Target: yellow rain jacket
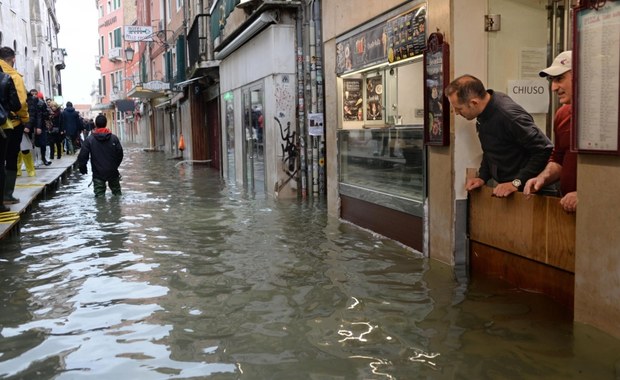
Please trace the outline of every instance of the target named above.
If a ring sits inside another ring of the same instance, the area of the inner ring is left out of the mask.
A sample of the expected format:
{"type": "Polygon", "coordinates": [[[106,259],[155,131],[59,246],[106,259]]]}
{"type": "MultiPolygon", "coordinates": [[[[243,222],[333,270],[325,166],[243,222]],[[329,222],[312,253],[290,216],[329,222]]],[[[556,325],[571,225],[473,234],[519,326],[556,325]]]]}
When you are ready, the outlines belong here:
{"type": "Polygon", "coordinates": [[[26,101],[27,99],[27,91],[21,74],[5,61],[0,59],[0,66],[3,72],[11,76],[15,85],[21,105],[22,105],[21,109],[17,113],[17,118],[12,120],[8,120],[2,127],[4,129],[11,129],[22,124],[26,124],[29,120],[28,106],[26,101]]]}

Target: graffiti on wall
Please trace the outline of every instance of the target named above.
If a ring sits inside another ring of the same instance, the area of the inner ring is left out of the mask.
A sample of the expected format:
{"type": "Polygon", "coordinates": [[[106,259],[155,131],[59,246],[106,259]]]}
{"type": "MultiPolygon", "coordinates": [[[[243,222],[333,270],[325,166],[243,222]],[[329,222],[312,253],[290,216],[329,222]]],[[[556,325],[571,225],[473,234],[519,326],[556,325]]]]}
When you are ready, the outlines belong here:
{"type": "Polygon", "coordinates": [[[275,114],[274,118],[279,128],[280,133],[281,157],[282,170],[285,178],[281,178],[276,186],[276,192],[282,189],[288,183],[297,176],[299,155],[298,139],[296,135],[295,131],[291,131],[292,122],[291,117],[295,112],[295,93],[291,81],[291,76],[284,74],[276,77],[274,83],[275,114]]]}
{"type": "Polygon", "coordinates": [[[282,167],[287,176],[285,183],[290,181],[294,177],[297,172],[298,149],[296,139],[296,133],[291,131],[291,125],[290,120],[287,124],[286,128],[283,128],[281,121],[278,117],[274,117],[277,124],[278,124],[282,141],[281,145],[282,151],[282,167]]]}

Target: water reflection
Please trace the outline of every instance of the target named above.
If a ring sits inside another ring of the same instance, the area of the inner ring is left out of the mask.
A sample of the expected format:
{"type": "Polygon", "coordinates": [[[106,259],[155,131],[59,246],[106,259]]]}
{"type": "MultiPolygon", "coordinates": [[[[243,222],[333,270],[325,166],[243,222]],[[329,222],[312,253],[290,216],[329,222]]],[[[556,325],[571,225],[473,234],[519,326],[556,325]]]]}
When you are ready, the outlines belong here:
{"type": "Polygon", "coordinates": [[[221,181],[218,173],[201,166],[177,166],[160,154],[129,149],[123,168],[123,197],[94,198],[86,178],[75,176],[50,199],[41,202],[24,224],[20,237],[2,242],[0,269],[0,378],[86,378],[155,379],[178,378],[249,379],[326,379],[581,378],[615,378],[620,342],[585,326],[574,326],[562,310],[540,295],[528,294],[495,282],[464,282],[451,268],[425,259],[395,243],[329,217],[320,206],[255,199],[221,181]]]}

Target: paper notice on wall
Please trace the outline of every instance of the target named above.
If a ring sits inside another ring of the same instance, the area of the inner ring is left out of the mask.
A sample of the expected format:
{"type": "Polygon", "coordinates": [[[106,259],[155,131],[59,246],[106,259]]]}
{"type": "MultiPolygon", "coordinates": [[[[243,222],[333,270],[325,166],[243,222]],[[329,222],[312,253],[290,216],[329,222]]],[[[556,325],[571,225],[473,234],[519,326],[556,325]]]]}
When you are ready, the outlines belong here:
{"type": "Polygon", "coordinates": [[[309,135],[314,136],[321,136],[324,134],[324,130],[323,113],[309,113],[308,116],[308,127],[309,135]]]}
{"type": "Polygon", "coordinates": [[[524,108],[528,113],[547,113],[549,105],[549,84],[547,80],[540,78],[541,79],[525,80],[510,80],[507,85],[508,89],[507,93],[513,100],[524,108]]]}
{"type": "Polygon", "coordinates": [[[547,57],[546,48],[522,48],[520,54],[520,79],[533,79],[540,78],[539,72],[547,67],[548,67],[547,61],[547,57]]]}

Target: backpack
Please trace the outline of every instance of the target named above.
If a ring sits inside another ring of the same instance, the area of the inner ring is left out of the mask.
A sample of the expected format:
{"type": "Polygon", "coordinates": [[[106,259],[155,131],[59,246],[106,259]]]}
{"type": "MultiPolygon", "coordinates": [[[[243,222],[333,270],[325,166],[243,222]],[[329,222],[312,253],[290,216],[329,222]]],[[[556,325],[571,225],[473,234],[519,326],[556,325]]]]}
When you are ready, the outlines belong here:
{"type": "Polygon", "coordinates": [[[4,109],[5,112],[18,112],[21,108],[21,103],[14,83],[10,75],[0,71],[0,103],[4,109]]]}

